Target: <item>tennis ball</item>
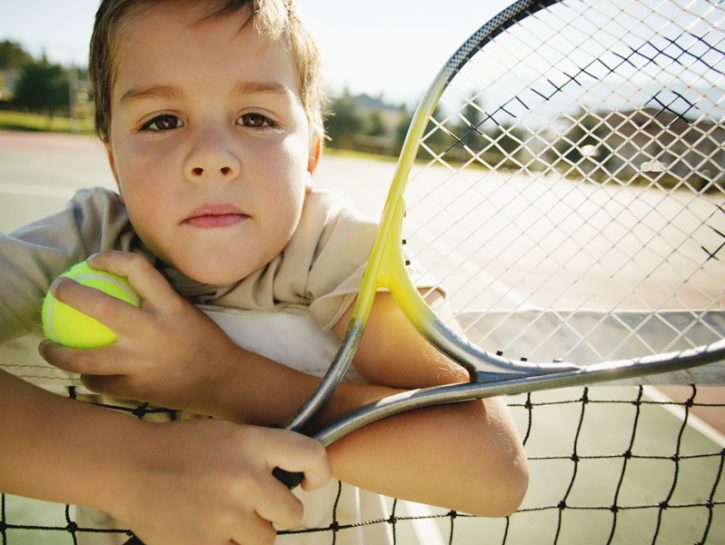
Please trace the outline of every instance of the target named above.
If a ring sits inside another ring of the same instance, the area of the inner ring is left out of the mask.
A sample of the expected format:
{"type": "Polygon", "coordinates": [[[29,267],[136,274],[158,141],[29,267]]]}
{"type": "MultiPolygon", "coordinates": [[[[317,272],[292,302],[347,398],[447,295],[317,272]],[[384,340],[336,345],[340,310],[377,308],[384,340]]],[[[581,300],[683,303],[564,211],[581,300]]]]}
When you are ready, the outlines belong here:
{"type": "MultiPolygon", "coordinates": [[[[112,344],[117,338],[114,332],[105,325],[93,318],[58,300],[48,291],[45,297],[42,308],[42,320],[43,330],[46,338],[64,346],[74,348],[93,348],[112,344]]],[[[97,289],[133,305],[139,307],[141,302],[140,298],[125,278],[109,272],[93,269],[85,261],[74,265],[60,276],[70,278],[83,285],[97,289]]]]}

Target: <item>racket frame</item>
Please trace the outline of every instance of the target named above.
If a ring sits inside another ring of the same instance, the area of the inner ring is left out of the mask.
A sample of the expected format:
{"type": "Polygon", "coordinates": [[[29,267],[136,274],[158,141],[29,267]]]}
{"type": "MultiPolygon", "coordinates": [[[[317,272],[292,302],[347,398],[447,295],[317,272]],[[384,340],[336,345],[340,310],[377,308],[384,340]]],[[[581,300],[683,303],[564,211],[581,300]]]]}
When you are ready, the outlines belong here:
{"type": "Polygon", "coordinates": [[[363,335],[378,288],[388,289],[406,317],[425,339],[448,356],[465,367],[473,381],[477,377],[481,366],[502,370],[508,373],[523,373],[546,374],[580,369],[577,365],[552,363],[526,364],[483,351],[452,331],[439,320],[408,277],[405,260],[400,249],[405,208],[404,193],[425,130],[439,100],[449,83],[472,56],[497,35],[520,20],[562,0],[519,0],[504,9],[477,30],[459,47],[438,72],[417,106],[407,132],[385,203],[380,222],[343,340],[334,358],[316,390],[286,425],[286,429],[304,433],[311,422],[329,400],[349,369],[363,335]]]}

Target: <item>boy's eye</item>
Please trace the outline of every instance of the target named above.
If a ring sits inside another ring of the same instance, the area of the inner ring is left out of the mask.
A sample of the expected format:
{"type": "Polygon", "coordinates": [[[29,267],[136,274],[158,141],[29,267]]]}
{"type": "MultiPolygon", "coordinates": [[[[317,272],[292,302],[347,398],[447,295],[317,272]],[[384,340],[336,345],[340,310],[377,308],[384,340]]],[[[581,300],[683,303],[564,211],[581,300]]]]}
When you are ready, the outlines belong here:
{"type": "Polygon", "coordinates": [[[240,124],[247,127],[256,128],[263,128],[272,127],[276,126],[274,122],[270,119],[262,114],[256,113],[248,113],[243,115],[239,118],[240,120],[240,124]]]}
{"type": "Polygon", "coordinates": [[[142,126],[142,130],[155,131],[166,131],[178,128],[182,126],[181,120],[177,116],[170,114],[162,114],[150,120],[142,126]]]}

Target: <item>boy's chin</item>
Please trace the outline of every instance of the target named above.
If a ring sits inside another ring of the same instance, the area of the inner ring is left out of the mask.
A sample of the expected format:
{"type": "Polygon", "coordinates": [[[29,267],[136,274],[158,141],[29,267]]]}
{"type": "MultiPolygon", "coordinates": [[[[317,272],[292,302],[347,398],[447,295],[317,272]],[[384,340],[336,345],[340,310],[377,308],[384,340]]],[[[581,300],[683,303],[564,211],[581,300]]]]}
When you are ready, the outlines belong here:
{"type": "Polygon", "coordinates": [[[183,275],[192,280],[201,284],[220,286],[224,286],[237,283],[251,274],[257,269],[249,270],[242,268],[215,267],[209,263],[207,267],[198,265],[187,267],[176,267],[183,275]]]}

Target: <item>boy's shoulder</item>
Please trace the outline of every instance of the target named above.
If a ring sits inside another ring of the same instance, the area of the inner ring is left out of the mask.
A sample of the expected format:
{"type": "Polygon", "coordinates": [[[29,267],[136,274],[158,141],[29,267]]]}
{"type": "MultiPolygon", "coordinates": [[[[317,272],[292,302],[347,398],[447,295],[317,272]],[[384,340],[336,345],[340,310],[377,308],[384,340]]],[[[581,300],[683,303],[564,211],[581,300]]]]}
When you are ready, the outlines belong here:
{"type": "Polygon", "coordinates": [[[126,208],[119,194],[106,188],[100,187],[79,189],[67,204],[72,209],[78,223],[97,224],[108,227],[113,226],[125,226],[128,222],[128,216],[126,208]]]}
{"type": "Polygon", "coordinates": [[[73,195],[70,201],[70,205],[88,207],[89,209],[96,208],[102,210],[110,208],[115,209],[125,209],[119,194],[116,192],[104,187],[79,188],[73,195]]]}
{"type": "Polygon", "coordinates": [[[333,189],[320,189],[314,188],[307,196],[304,215],[314,218],[316,223],[322,226],[320,242],[324,245],[325,240],[335,231],[340,228],[349,229],[359,228],[365,231],[375,230],[377,226],[377,220],[360,211],[349,198],[347,198],[341,190],[333,189]]]}
{"type": "Polygon", "coordinates": [[[325,283],[335,284],[352,274],[366,262],[377,232],[377,221],[357,209],[341,192],[325,190],[311,192],[306,203],[307,222],[302,222],[302,233],[313,234],[308,240],[311,261],[309,270],[311,279],[315,272],[325,272],[322,276],[327,279],[325,283]]]}
{"type": "Polygon", "coordinates": [[[107,249],[125,249],[132,237],[133,233],[125,206],[118,193],[102,187],[80,189],[74,193],[64,208],[55,214],[38,221],[25,228],[42,236],[49,236],[55,240],[54,232],[62,232],[69,243],[75,241],[90,253],[107,249]]]}
{"type": "Polygon", "coordinates": [[[36,220],[13,231],[15,238],[33,240],[37,237],[49,237],[54,240],[59,233],[63,233],[68,237],[75,235],[94,238],[101,237],[110,230],[119,232],[129,227],[128,215],[119,195],[113,191],[101,187],[78,189],[66,203],[64,207],[53,214],[36,220]]]}

